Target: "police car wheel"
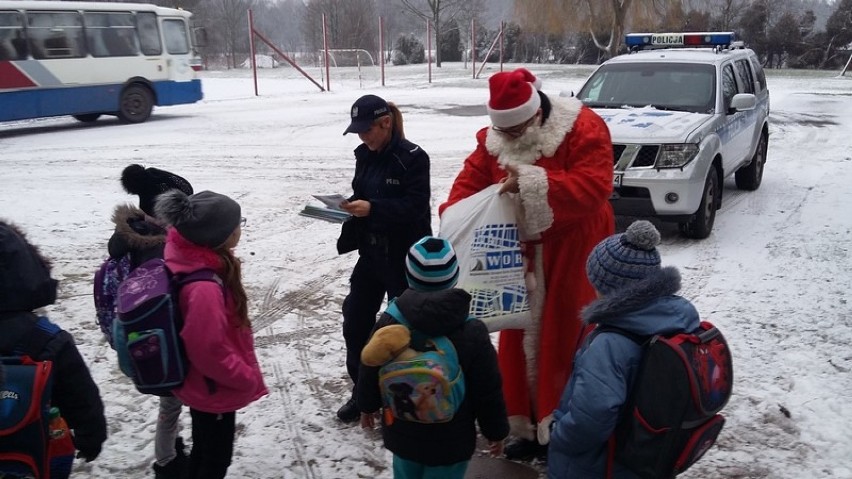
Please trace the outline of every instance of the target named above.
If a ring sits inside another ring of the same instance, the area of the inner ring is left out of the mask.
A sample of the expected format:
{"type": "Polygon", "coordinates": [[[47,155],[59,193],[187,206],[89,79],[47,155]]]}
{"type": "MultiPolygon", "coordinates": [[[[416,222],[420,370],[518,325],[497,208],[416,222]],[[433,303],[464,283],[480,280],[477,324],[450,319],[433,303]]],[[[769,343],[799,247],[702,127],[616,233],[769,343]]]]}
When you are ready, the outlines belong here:
{"type": "Polygon", "coordinates": [[[736,171],[735,176],[735,181],[738,188],[744,190],[753,191],[758,189],[762,181],[762,177],[766,160],[768,139],[766,134],[762,134],[754,155],[750,164],[736,171]]]}
{"type": "Polygon", "coordinates": [[[715,168],[712,167],[706,178],[702,199],[698,209],[689,221],[678,224],[682,234],[688,238],[699,239],[707,238],[710,234],[714,224],[718,201],[719,189],[719,184],[717,172],[715,168]]]}

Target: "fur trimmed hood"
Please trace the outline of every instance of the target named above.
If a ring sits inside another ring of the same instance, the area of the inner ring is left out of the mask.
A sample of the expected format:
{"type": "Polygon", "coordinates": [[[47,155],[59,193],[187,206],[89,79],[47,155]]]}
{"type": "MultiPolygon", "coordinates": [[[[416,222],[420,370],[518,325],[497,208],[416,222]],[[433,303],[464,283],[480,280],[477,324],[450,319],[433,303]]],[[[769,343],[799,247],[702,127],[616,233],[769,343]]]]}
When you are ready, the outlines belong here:
{"type": "Polygon", "coordinates": [[[680,330],[692,331],[699,326],[699,315],[694,306],[687,299],[674,295],[681,289],[681,275],[675,267],[663,267],[657,272],[637,282],[630,287],[621,289],[596,300],[582,310],[581,315],[584,322],[588,324],[612,325],[642,335],[664,334],[680,330]]]}
{"type": "Polygon", "coordinates": [[[144,250],[164,245],[166,241],[166,231],[158,222],[155,218],[147,215],[144,211],[137,207],[129,204],[118,205],[113,212],[112,220],[115,225],[115,234],[119,236],[131,250],[144,250]]]}

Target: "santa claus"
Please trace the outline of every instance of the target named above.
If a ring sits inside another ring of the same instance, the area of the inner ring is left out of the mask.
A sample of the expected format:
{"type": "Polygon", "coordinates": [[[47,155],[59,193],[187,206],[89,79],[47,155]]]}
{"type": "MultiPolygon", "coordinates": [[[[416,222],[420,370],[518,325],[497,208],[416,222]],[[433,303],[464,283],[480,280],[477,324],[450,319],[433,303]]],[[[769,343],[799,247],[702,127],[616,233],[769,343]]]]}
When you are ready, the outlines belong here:
{"type": "Polygon", "coordinates": [[[528,459],[546,452],[552,415],[571,372],[575,350],[584,334],[579,311],[596,297],[585,275],[585,263],[594,246],[614,232],[614,216],[608,201],[612,191],[613,171],[613,152],[608,127],[599,116],[574,98],[550,98],[540,91],[541,82],[526,69],[512,71],[496,73],[489,80],[490,99],[486,108],[493,125],[477,131],[477,148],[467,158],[451,189],[448,200],[439,207],[439,215],[449,206],[495,183],[502,183],[501,192],[512,193],[519,203],[518,227],[529,238],[523,246],[530,278],[528,285],[532,325],[525,330],[507,329],[500,332],[498,353],[505,397],[514,441],[507,446],[506,455],[511,459],[528,459]]]}

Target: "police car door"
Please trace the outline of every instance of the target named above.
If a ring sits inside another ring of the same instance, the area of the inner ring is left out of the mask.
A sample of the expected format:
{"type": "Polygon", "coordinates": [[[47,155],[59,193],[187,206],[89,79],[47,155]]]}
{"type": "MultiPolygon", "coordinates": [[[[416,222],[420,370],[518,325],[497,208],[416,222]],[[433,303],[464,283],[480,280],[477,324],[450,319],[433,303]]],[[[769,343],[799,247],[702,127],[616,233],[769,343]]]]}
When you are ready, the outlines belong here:
{"type": "MultiPolygon", "coordinates": [[[[723,96],[722,101],[722,110],[724,117],[724,123],[719,134],[722,145],[723,167],[726,174],[731,174],[749,153],[751,137],[754,130],[748,126],[749,119],[746,111],[735,111],[730,108],[732,98],[736,94],[741,92],[735,69],[734,62],[728,62],[722,65],[721,74],[722,79],[721,83],[723,96]]],[[[754,122],[753,115],[750,122],[754,122]]]]}

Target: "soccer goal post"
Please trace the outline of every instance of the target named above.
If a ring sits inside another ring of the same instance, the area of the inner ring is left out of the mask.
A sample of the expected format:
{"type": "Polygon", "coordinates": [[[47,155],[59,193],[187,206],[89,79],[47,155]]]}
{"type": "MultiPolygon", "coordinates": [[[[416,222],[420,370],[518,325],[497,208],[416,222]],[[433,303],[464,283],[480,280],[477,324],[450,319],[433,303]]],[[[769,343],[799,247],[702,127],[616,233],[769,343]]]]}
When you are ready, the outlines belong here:
{"type": "MultiPolygon", "coordinates": [[[[358,67],[367,66],[371,67],[376,65],[373,56],[367,50],[361,49],[328,49],[328,66],[333,67],[358,67]]],[[[325,61],[325,56],[321,50],[318,54],[324,65],[325,61]]]]}

